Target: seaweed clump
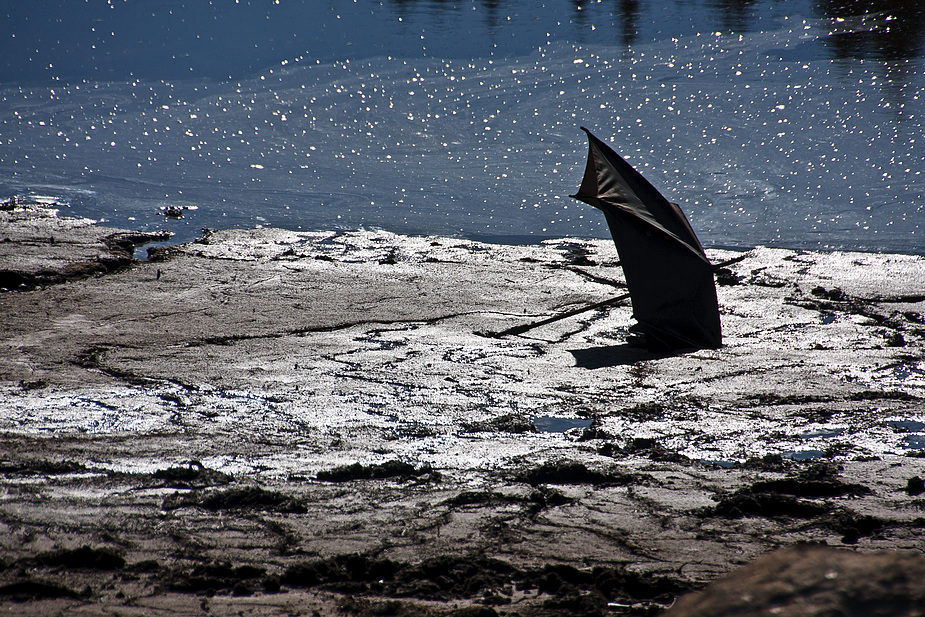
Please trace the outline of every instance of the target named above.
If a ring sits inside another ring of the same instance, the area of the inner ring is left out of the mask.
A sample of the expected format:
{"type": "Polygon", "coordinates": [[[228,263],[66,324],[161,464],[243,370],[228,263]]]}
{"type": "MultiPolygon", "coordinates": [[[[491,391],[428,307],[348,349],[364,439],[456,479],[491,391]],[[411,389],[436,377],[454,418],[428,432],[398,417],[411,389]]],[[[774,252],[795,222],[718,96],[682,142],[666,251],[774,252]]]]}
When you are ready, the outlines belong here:
{"type": "Polygon", "coordinates": [[[320,471],[316,476],[318,480],[330,482],[344,482],[356,480],[397,478],[403,480],[408,480],[425,476],[432,480],[438,481],[441,475],[429,465],[425,465],[416,468],[412,464],[396,460],[392,460],[381,464],[363,465],[359,463],[336,467],[330,470],[320,471]]]}

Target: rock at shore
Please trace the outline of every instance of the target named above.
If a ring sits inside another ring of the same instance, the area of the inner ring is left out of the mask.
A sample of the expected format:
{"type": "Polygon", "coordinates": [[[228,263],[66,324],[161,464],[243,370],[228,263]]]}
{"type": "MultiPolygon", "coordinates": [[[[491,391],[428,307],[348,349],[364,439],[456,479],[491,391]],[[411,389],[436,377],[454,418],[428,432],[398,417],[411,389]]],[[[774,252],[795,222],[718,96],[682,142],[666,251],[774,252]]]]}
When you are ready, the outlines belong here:
{"type": "Polygon", "coordinates": [[[681,597],[664,617],[755,617],[773,615],[784,617],[825,617],[833,615],[848,617],[919,617],[925,613],[925,556],[909,552],[889,552],[861,553],[813,545],[798,545],[777,550],[709,585],[704,590],[681,597]]]}

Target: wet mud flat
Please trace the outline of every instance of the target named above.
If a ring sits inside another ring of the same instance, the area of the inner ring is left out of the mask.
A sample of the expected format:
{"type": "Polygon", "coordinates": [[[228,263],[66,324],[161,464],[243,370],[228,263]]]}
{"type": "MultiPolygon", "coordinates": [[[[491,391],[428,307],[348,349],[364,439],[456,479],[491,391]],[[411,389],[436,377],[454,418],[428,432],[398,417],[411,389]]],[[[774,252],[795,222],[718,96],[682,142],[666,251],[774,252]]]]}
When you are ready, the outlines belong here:
{"type": "MultiPolygon", "coordinates": [[[[190,245],[153,249],[145,262],[127,256],[152,238],[55,216],[38,204],[12,203],[0,212],[3,331],[0,337],[0,605],[18,614],[175,614],[534,615],[651,615],[745,565],[783,569],[775,550],[789,550],[785,563],[819,564],[819,581],[845,593],[861,578],[901,604],[916,606],[915,591],[883,563],[849,564],[847,558],[887,559],[908,577],[919,571],[925,526],[925,259],[913,256],[756,249],[746,252],[708,251],[714,262],[741,258],[717,274],[725,347],[666,356],[627,345],[629,306],[585,313],[508,338],[490,334],[624,293],[616,252],[608,241],[564,239],[533,246],[500,246],[442,237],[416,238],[377,232],[210,231],[190,245]]],[[[793,585],[822,585],[802,570],[793,585]]]]}

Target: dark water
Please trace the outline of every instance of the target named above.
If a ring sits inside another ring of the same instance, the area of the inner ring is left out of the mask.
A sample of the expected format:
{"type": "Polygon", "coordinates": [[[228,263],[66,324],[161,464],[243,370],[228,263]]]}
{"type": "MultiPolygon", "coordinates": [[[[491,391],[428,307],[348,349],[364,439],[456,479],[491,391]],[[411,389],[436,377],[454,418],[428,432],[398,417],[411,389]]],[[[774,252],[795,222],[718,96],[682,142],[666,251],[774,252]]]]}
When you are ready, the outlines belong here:
{"type": "Polygon", "coordinates": [[[379,56],[450,58],[523,56],[551,39],[622,47],[708,32],[743,33],[777,29],[782,19],[794,16],[861,22],[865,16],[884,13],[893,18],[884,25],[831,35],[808,55],[843,59],[869,58],[890,62],[891,78],[902,79],[908,59],[921,59],[925,37],[925,5],[919,2],[889,0],[787,1],[735,0],[690,1],[640,0],[581,1],[472,0],[300,1],[246,0],[240,1],[63,1],[8,3],[0,12],[9,30],[0,43],[0,82],[156,79],[242,79],[284,60],[300,57],[323,62],[379,56]]]}
{"type": "Polygon", "coordinates": [[[677,2],[668,0],[459,1],[415,0],[182,2],[109,0],[5,4],[0,49],[0,195],[31,193],[58,197],[67,212],[146,229],[168,227],[187,240],[202,227],[273,225],[296,229],[379,227],[402,232],[452,234],[493,239],[607,235],[597,213],[568,199],[580,180],[586,148],[578,125],[586,125],[617,148],[672,200],[680,202],[705,244],[748,246],[755,244],[925,252],[925,148],[923,144],[925,7],[922,2],[774,0],[677,2]],[[181,221],[164,218],[164,208],[193,206],[181,221]]]}

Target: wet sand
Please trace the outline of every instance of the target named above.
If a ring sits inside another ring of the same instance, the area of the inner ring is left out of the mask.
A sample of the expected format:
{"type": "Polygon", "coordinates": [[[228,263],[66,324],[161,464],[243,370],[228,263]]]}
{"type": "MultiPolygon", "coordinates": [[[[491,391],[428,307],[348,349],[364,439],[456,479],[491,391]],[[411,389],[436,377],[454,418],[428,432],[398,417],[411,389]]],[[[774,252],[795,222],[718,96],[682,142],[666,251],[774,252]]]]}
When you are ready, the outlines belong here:
{"type": "Polygon", "coordinates": [[[717,274],[725,347],[664,357],[625,344],[632,315],[627,305],[587,313],[506,338],[489,334],[622,294],[622,275],[610,242],[569,239],[516,248],[441,237],[416,238],[379,232],[210,231],[189,245],[154,249],[145,262],[133,258],[134,247],[158,238],[57,217],[39,204],[7,204],[0,215],[0,302],[4,315],[0,348],[0,475],[0,605],[18,614],[343,614],[592,615],[655,614],[682,596],[778,548],[813,542],[864,555],[921,556],[925,523],[925,410],[925,260],[914,256],[781,250],[708,251],[713,262],[742,258],[717,274]]]}

